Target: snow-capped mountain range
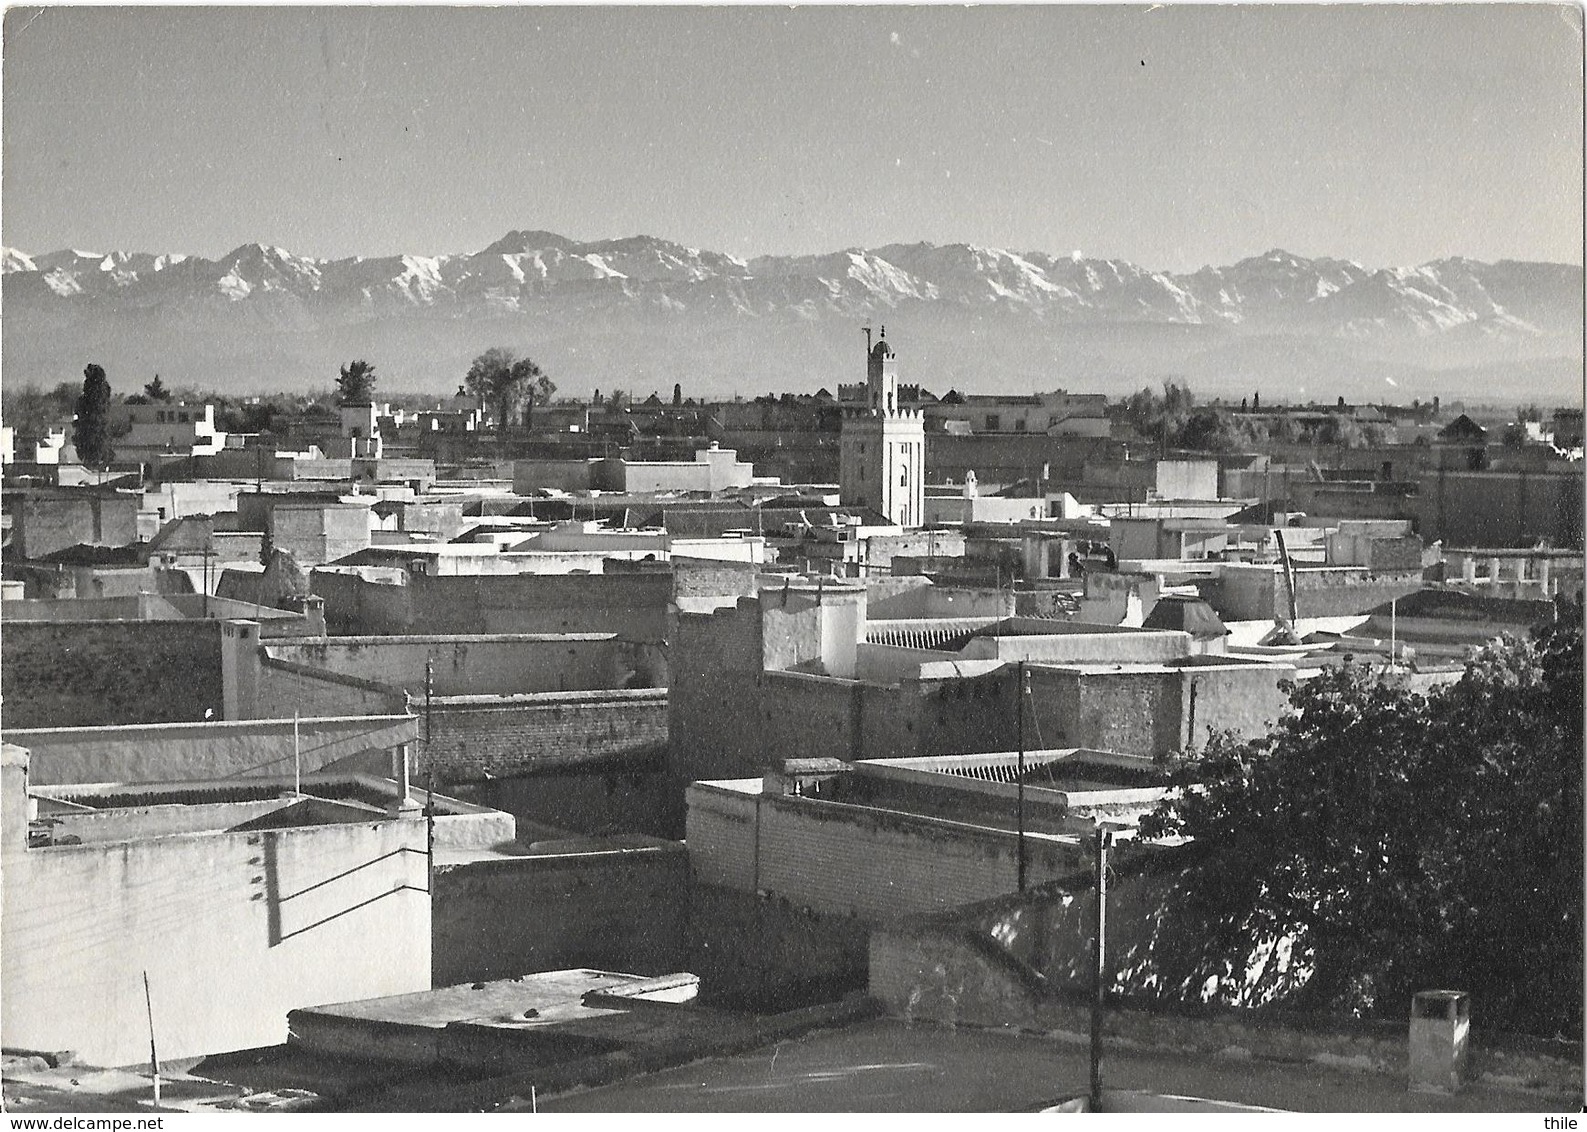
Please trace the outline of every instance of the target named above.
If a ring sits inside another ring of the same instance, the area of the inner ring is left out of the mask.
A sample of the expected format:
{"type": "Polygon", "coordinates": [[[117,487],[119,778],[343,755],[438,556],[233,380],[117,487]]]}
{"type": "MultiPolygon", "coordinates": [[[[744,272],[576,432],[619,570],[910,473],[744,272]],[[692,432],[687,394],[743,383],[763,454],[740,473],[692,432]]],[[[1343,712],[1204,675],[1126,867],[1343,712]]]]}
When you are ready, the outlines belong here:
{"type": "Polygon", "coordinates": [[[741,258],[644,236],[584,243],[543,231],[512,231],[477,253],[316,259],[262,244],[247,244],[215,260],[189,255],[67,250],[38,255],[2,250],[5,377],[54,384],[95,360],[141,384],[156,370],[172,381],[232,390],[325,385],[340,359],[368,355],[391,388],[442,388],[488,345],[511,345],[534,354],[568,392],[681,381],[703,396],[851,381],[859,325],[883,321],[922,382],[980,392],[1067,384],[1110,392],[1167,374],[1283,390],[1285,384],[1472,377],[1580,372],[1583,274],[1577,265],[1444,259],[1414,267],[1376,268],[1346,260],[1300,257],[1281,250],[1187,273],[1152,271],[1127,262],[964,245],[902,244],[808,256],[741,258]]]}

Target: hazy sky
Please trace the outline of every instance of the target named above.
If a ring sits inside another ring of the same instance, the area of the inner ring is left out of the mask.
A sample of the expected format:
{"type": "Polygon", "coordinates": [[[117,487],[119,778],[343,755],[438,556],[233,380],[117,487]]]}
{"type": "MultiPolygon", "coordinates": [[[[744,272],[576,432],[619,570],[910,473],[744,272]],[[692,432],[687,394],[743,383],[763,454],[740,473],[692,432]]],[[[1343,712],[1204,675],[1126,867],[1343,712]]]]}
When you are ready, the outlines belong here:
{"type": "Polygon", "coordinates": [[[744,256],[925,240],[1123,257],[1152,268],[1185,269],[1281,248],[1386,266],[1447,256],[1582,260],[1581,9],[1572,6],[1170,7],[572,8],[15,8],[4,17],[2,239],[12,248],[180,251],[212,256],[253,240],[316,256],[476,251],[512,228],[542,228],[583,240],[645,233],[744,256]]]}

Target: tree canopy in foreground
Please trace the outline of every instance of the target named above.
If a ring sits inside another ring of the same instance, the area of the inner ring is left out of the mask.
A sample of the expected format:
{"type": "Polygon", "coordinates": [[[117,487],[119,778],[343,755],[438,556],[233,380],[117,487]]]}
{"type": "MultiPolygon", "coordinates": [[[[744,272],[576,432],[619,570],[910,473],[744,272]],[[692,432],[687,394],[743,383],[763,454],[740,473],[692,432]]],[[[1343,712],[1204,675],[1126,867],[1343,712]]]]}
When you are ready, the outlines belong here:
{"type": "Polygon", "coordinates": [[[1459,681],[1420,694],[1350,662],[1290,688],[1291,708],[1267,737],[1242,743],[1217,735],[1175,769],[1187,790],[1142,822],[1143,835],[1176,834],[1191,837],[1190,895],[1213,920],[1272,938],[1289,933],[1310,953],[1311,975],[1291,1006],[1403,1020],[1415,991],[1448,987],[1472,992],[1474,1025],[1553,1036],[1581,1037],[1583,976],[1583,615],[1579,604],[1564,608],[1561,620],[1523,640],[1507,639],[1481,650],[1459,681]]]}

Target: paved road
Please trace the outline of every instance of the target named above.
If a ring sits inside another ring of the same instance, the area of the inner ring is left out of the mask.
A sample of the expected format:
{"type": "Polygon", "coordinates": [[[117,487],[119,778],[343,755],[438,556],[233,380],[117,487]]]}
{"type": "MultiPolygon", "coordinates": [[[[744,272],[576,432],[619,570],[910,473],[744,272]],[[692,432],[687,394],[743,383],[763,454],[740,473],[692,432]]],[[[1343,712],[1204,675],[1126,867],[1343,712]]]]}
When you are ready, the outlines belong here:
{"type": "MultiPolygon", "coordinates": [[[[614,1085],[542,1101],[542,1112],[1001,1112],[1034,1110],[1060,1096],[1085,1091],[1088,1072],[1087,1048],[1030,1036],[981,1031],[959,1031],[875,1021],[811,1034],[738,1057],[711,1059],[614,1085]]],[[[1111,1087],[1215,1098],[1252,1105],[1312,1112],[1505,1112],[1566,1112],[1581,1100],[1480,1086],[1449,1099],[1410,1093],[1392,1077],[1313,1066],[1114,1052],[1104,1062],[1104,1080],[1111,1087]]]]}

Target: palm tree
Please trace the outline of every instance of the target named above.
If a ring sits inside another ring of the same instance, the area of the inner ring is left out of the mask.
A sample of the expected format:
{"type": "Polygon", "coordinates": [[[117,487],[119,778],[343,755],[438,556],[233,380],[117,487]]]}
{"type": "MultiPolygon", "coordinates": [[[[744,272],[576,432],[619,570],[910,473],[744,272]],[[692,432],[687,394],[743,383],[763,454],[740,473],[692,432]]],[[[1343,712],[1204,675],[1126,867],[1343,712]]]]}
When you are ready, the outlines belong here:
{"type": "Polygon", "coordinates": [[[363,360],[355,360],[341,367],[340,373],[336,381],[340,404],[344,406],[371,404],[375,382],[374,366],[363,360]]]}

